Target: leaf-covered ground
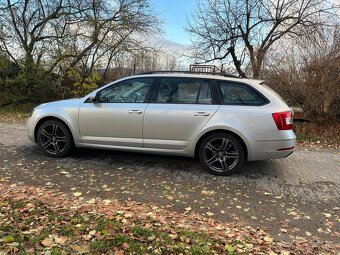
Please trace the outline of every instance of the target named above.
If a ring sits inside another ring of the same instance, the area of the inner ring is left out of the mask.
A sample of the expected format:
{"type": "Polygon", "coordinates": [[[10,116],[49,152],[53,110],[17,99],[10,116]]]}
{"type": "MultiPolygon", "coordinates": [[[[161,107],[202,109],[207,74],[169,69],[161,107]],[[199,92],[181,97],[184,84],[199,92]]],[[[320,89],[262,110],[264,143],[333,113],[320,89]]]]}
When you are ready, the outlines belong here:
{"type": "Polygon", "coordinates": [[[153,205],[146,205],[129,201],[122,203],[110,200],[92,200],[85,202],[80,199],[80,194],[73,194],[72,199],[66,194],[49,189],[9,184],[2,182],[0,188],[0,254],[143,254],[283,254],[336,254],[338,247],[326,242],[322,247],[314,247],[304,240],[297,240],[292,244],[278,242],[269,236],[265,230],[209,219],[196,214],[170,212],[153,205]]]}
{"type": "Polygon", "coordinates": [[[324,149],[324,148],[335,149],[340,150],[340,122],[329,122],[325,121],[324,123],[310,123],[306,122],[302,123],[296,122],[294,124],[294,130],[296,134],[297,138],[297,142],[300,147],[304,147],[324,149]]]}

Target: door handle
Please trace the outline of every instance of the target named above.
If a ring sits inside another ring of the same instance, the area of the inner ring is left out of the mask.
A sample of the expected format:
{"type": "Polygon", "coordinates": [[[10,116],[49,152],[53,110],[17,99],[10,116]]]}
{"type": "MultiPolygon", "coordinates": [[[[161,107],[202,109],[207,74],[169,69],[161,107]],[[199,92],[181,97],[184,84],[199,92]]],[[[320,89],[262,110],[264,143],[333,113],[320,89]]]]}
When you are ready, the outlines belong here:
{"type": "Polygon", "coordinates": [[[131,114],[141,114],[144,112],[140,110],[129,110],[128,113],[131,114]]]}
{"type": "Polygon", "coordinates": [[[208,116],[211,114],[207,112],[196,112],[195,111],[194,116],[208,116]]]}

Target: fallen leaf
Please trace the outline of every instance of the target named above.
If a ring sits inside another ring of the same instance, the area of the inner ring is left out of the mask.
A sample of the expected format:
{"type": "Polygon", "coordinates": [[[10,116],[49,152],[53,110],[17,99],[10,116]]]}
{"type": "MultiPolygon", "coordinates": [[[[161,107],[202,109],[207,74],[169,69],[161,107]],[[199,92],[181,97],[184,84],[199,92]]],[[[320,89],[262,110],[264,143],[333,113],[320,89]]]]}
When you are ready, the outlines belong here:
{"type": "Polygon", "coordinates": [[[203,190],[201,191],[201,195],[206,196],[211,196],[215,194],[217,192],[213,191],[203,190]]]}
{"type": "Polygon", "coordinates": [[[283,255],[290,255],[290,252],[285,250],[282,250],[280,254],[283,255]]]}
{"type": "Polygon", "coordinates": [[[262,239],[266,242],[270,242],[269,243],[273,242],[273,238],[271,238],[267,236],[266,236],[262,239]]]}
{"type": "MultiPolygon", "coordinates": [[[[95,204],[96,203],[96,199],[94,198],[91,199],[86,202],[89,204],[95,204]]],[[[80,193],[80,195],[81,195],[81,194],[80,193]]]]}
{"type": "Polygon", "coordinates": [[[112,201],[108,199],[104,199],[106,200],[103,200],[103,202],[105,205],[109,205],[111,202],[112,201]]]}
{"type": "Polygon", "coordinates": [[[41,241],[41,244],[45,247],[50,247],[53,243],[53,241],[51,239],[47,238],[45,238],[45,239],[41,241]]]}
{"type": "Polygon", "coordinates": [[[72,246],[72,249],[76,251],[80,254],[85,254],[90,253],[90,249],[89,245],[75,245],[77,246],[72,246]]]}
{"type": "Polygon", "coordinates": [[[152,236],[148,236],[147,239],[148,241],[152,241],[155,240],[156,236],[155,238],[155,235],[150,235],[152,236]]]}
{"type": "Polygon", "coordinates": [[[1,242],[4,243],[10,243],[15,242],[15,238],[11,235],[7,236],[3,237],[5,238],[0,239],[0,244],[1,242]]]}
{"type": "Polygon", "coordinates": [[[178,236],[177,234],[171,234],[169,235],[171,239],[175,240],[178,236]]]}
{"type": "Polygon", "coordinates": [[[332,215],[329,213],[323,213],[323,214],[326,218],[330,218],[332,215]]]}
{"type": "Polygon", "coordinates": [[[237,248],[237,247],[227,244],[226,244],[224,248],[224,250],[228,251],[229,253],[233,253],[237,248]]]}
{"type": "Polygon", "coordinates": [[[67,240],[67,238],[65,237],[55,237],[55,242],[59,244],[64,244],[67,240]]]}
{"type": "Polygon", "coordinates": [[[76,197],[78,197],[82,195],[82,193],[80,192],[73,192],[75,193],[71,193],[76,197]]]}

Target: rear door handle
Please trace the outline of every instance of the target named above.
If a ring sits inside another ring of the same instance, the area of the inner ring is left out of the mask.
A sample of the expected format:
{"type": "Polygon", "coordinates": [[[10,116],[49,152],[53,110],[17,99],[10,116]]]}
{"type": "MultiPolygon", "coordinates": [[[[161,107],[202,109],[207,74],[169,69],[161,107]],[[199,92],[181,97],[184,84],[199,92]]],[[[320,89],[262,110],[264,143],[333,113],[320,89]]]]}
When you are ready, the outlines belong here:
{"type": "Polygon", "coordinates": [[[141,114],[144,112],[140,110],[129,110],[128,113],[131,114],[141,114]]]}
{"type": "Polygon", "coordinates": [[[207,112],[196,112],[195,111],[194,116],[208,116],[211,114],[207,112]]]}

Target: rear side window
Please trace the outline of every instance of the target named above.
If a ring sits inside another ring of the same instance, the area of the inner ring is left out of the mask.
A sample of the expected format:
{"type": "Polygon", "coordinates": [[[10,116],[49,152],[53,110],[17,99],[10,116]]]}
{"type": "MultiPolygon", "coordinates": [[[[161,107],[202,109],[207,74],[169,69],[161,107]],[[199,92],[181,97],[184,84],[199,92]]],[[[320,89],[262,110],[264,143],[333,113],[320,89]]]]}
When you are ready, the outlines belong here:
{"type": "Polygon", "coordinates": [[[222,104],[231,105],[256,105],[254,106],[263,105],[267,103],[266,97],[265,99],[259,92],[258,92],[254,89],[248,86],[240,84],[236,84],[225,82],[218,82],[218,85],[221,95],[222,104]]]}
{"type": "Polygon", "coordinates": [[[210,85],[208,81],[198,79],[176,78],[162,78],[160,84],[158,94],[156,102],[159,103],[189,104],[212,104],[212,99],[211,94],[210,85]]]}

